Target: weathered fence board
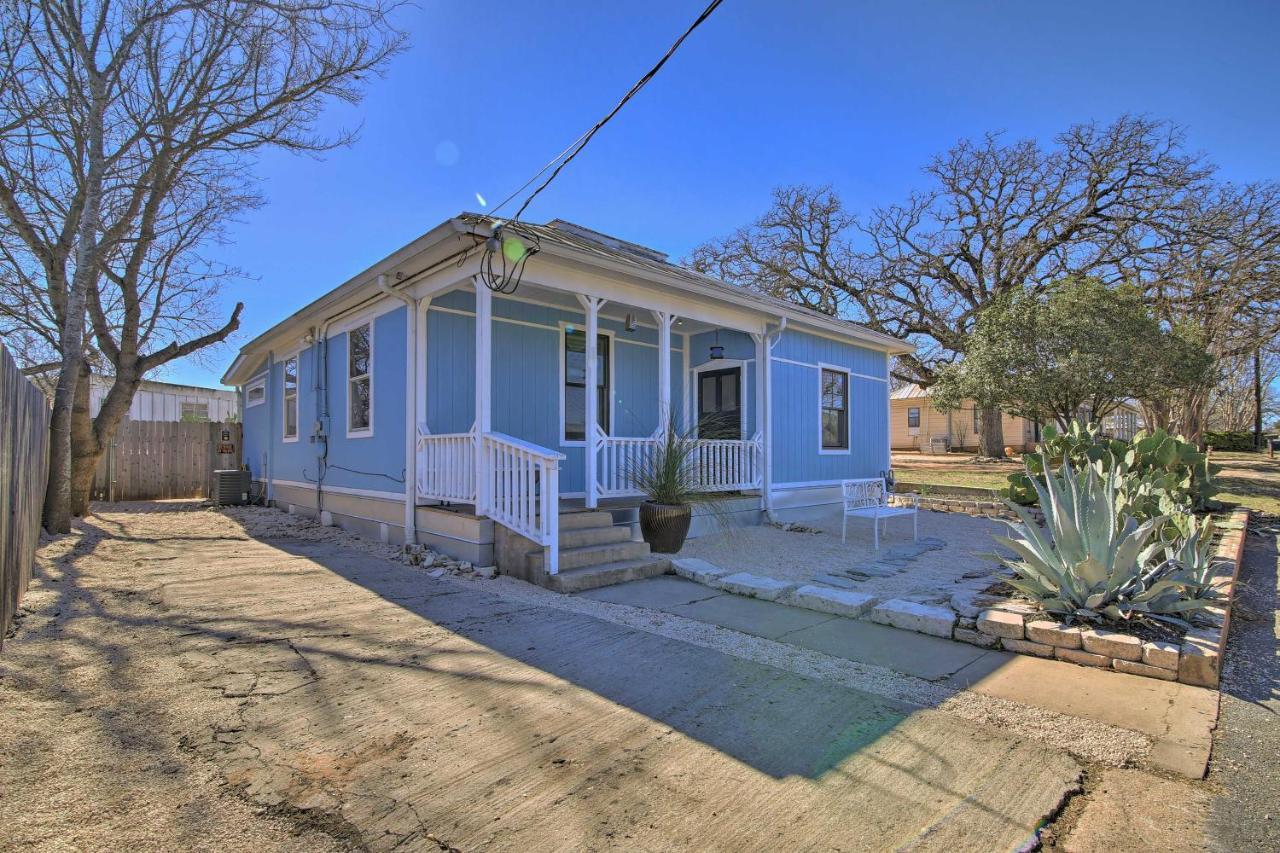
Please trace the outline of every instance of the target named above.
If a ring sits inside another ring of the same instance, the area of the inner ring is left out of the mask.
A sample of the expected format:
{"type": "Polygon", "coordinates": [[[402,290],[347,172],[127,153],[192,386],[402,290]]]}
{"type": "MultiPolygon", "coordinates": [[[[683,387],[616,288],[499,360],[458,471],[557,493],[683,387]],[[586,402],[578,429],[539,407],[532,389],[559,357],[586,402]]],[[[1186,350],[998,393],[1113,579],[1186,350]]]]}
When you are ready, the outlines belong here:
{"type": "Polygon", "coordinates": [[[239,467],[241,458],[241,425],[237,423],[214,423],[147,421],[124,421],[120,426],[115,437],[96,468],[92,499],[121,501],[205,497],[210,494],[214,470],[239,467]],[[232,453],[221,453],[227,444],[231,446],[232,453]]]}
{"type": "Polygon", "coordinates": [[[8,352],[0,344],[0,596],[0,648],[30,579],[35,550],[39,542],[43,504],[48,472],[49,407],[45,395],[25,378],[8,352]]]}

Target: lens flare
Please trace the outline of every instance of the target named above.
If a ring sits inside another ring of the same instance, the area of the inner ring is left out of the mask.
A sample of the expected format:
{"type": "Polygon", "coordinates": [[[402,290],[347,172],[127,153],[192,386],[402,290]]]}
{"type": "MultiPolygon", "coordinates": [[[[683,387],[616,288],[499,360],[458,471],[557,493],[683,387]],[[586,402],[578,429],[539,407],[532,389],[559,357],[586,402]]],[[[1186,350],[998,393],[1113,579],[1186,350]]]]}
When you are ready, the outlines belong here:
{"type": "Polygon", "coordinates": [[[521,240],[508,236],[503,239],[503,255],[510,263],[517,263],[525,256],[527,249],[521,240]]]}
{"type": "Polygon", "coordinates": [[[482,208],[487,206],[487,202],[483,196],[479,192],[475,192],[475,197],[477,201],[482,208]]]}

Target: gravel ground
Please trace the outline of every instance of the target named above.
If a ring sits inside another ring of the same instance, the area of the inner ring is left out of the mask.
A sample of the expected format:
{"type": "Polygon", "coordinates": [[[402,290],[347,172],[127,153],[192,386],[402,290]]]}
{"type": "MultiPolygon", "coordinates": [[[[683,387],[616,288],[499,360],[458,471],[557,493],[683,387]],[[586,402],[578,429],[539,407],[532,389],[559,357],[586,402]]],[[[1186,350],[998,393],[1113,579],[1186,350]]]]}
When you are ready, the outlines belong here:
{"type": "Polygon", "coordinates": [[[1216,730],[1209,779],[1224,792],[1214,799],[1209,828],[1212,849],[1223,851],[1256,850],[1280,850],[1280,708],[1280,538],[1273,533],[1265,536],[1249,535],[1230,629],[1229,642],[1222,682],[1219,726],[1216,730]]]}
{"type": "MultiPolygon", "coordinates": [[[[813,533],[789,531],[769,526],[751,527],[689,540],[678,556],[701,558],[723,568],[753,573],[791,582],[809,582],[817,577],[871,564],[889,554],[895,546],[911,545],[910,517],[891,518],[888,522],[889,536],[882,536],[879,552],[873,547],[869,520],[850,518],[848,543],[841,543],[841,510],[832,508],[804,523],[821,532],[813,533]]],[[[995,549],[990,535],[1004,533],[1008,528],[993,520],[963,514],[919,511],[919,538],[933,537],[945,541],[947,546],[915,556],[905,570],[889,577],[852,580],[857,590],[885,599],[941,600],[962,589],[982,590],[992,582],[996,563],[985,555],[995,549]],[[978,578],[964,578],[964,574],[984,573],[978,578]]]]}

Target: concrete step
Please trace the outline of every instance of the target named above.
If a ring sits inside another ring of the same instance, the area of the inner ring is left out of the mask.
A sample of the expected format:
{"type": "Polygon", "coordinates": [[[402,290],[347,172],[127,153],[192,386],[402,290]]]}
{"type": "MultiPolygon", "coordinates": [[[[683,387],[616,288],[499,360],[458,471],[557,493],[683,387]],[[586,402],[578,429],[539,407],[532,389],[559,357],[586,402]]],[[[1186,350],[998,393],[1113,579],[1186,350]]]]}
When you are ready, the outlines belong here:
{"type": "Polygon", "coordinates": [[[650,555],[640,558],[564,570],[554,575],[541,575],[540,584],[557,592],[572,593],[637,580],[654,577],[669,572],[671,563],[669,557],[658,555],[650,555]]]}
{"type": "MultiPolygon", "coordinates": [[[[585,567],[638,559],[650,555],[649,544],[642,542],[624,541],[571,548],[561,548],[559,556],[559,568],[561,572],[585,567]]],[[[529,552],[528,559],[530,568],[536,572],[543,572],[545,556],[543,551],[529,552]]]]}
{"type": "Polygon", "coordinates": [[[559,526],[561,531],[589,528],[608,527],[613,525],[613,515],[607,511],[599,510],[587,511],[562,512],[559,517],[559,526]]]}
{"type": "Polygon", "coordinates": [[[560,535],[560,546],[562,550],[587,546],[623,542],[630,539],[630,530],[626,527],[596,527],[561,530],[560,535]]]}

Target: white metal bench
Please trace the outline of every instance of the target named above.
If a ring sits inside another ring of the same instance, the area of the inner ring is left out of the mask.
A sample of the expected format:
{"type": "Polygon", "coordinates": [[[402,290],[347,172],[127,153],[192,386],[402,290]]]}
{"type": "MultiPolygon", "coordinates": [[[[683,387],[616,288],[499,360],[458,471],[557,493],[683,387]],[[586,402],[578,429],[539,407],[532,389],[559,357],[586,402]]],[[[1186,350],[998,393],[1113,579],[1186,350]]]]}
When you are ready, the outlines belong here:
{"type": "Polygon", "coordinates": [[[870,478],[846,480],[842,482],[843,513],[842,528],[842,543],[847,541],[847,523],[850,516],[870,518],[873,522],[873,537],[875,548],[879,549],[879,522],[884,519],[887,533],[887,518],[896,516],[911,515],[913,522],[913,542],[918,538],[918,495],[911,495],[911,504],[907,506],[890,506],[888,502],[889,494],[884,478],[870,478]]]}

